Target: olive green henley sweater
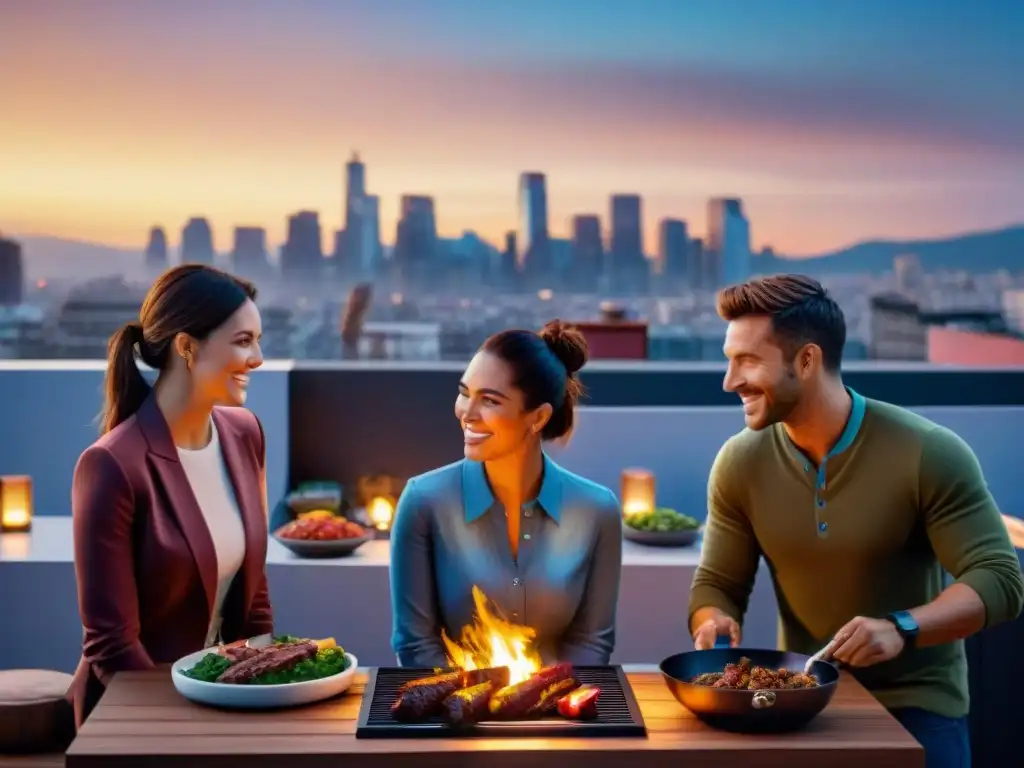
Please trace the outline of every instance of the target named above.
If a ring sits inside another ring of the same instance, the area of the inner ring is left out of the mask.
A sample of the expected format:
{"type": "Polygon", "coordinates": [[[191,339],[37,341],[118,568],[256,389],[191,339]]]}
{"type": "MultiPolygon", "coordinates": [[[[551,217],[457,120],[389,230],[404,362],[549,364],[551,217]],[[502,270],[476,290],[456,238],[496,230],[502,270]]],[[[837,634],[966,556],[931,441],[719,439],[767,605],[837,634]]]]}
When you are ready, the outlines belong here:
{"type": "MultiPolygon", "coordinates": [[[[934,600],[946,586],[945,572],[976,591],[986,607],[986,627],[1015,618],[1023,610],[1024,582],[1018,560],[976,457],[966,443],[951,431],[899,407],[864,398],[851,390],[854,405],[845,431],[820,467],[814,467],[789,439],[781,424],[756,432],[747,429],[728,440],[713,463],[708,490],[709,513],[701,557],[690,595],[690,617],[699,608],[713,606],[742,622],[761,556],[765,559],[772,577],[780,612],[780,647],[810,655],[824,646],[841,627],[856,616],[883,617],[892,612],[911,609],[934,600]]],[[[858,679],[889,709],[917,707],[950,717],[965,716],[969,709],[967,666],[963,641],[950,644],[908,649],[896,659],[854,671],[858,679]]]]}

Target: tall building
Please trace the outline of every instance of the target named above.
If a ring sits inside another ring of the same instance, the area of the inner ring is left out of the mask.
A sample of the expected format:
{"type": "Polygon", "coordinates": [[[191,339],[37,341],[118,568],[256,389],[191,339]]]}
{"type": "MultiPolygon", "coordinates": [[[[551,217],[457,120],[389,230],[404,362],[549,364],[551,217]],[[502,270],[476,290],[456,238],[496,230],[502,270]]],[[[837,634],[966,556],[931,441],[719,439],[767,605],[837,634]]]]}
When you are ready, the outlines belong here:
{"type": "Polygon", "coordinates": [[[649,267],[644,254],[642,223],[642,201],[639,194],[615,194],[610,197],[610,209],[611,229],[609,241],[609,268],[613,293],[642,293],[648,291],[649,267]]]}
{"type": "Polygon", "coordinates": [[[438,243],[434,199],[428,196],[416,195],[403,195],[400,204],[400,216],[397,226],[394,254],[394,258],[404,287],[433,288],[437,283],[436,278],[441,278],[438,260],[438,243]]]}
{"type": "Polygon", "coordinates": [[[164,270],[169,266],[168,245],[165,232],[162,227],[155,226],[150,229],[149,236],[145,252],[145,263],[148,268],[154,271],[160,271],[164,270]]]}
{"type": "Polygon", "coordinates": [[[323,261],[322,246],[322,235],[318,212],[313,211],[300,211],[288,217],[287,238],[281,250],[281,275],[290,279],[309,281],[319,280],[322,276],[323,261]]]}
{"type": "Polygon", "coordinates": [[[212,230],[210,225],[205,217],[193,217],[187,222],[182,231],[180,251],[180,258],[182,263],[195,263],[211,265],[214,263],[214,252],[212,230]]]}
{"type": "Polygon", "coordinates": [[[235,228],[233,248],[231,255],[232,270],[247,277],[257,277],[266,274],[269,267],[265,228],[242,226],[235,228]]]}
{"type": "Polygon", "coordinates": [[[24,295],[24,270],[21,244],[11,239],[0,237],[0,305],[18,305],[22,303],[24,295]]]}
{"type": "Polygon", "coordinates": [[[571,258],[567,274],[567,286],[570,291],[584,293],[596,293],[604,270],[604,249],[602,239],[600,218],[596,215],[588,214],[573,216],[572,223],[571,258]]]}
{"type": "MultiPolygon", "coordinates": [[[[705,248],[714,253],[718,262],[720,283],[727,285],[746,281],[750,276],[751,251],[750,244],[750,226],[742,208],[742,201],[737,198],[713,198],[708,201],[707,218],[707,238],[705,248]]],[[[705,285],[706,288],[717,287],[705,285]]]]}
{"type": "Polygon", "coordinates": [[[517,257],[518,270],[528,288],[537,288],[546,287],[547,283],[553,279],[553,261],[548,224],[548,212],[545,174],[537,172],[525,172],[520,175],[519,184],[519,226],[517,234],[517,246],[519,250],[517,257]]]}
{"type": "Polygon", "coordinates": [[[350,276],[360,275],[366,261],[365,249],[366,245],[367,212],[366,189],[366,168],[356,151],[346,165],[345,206],[343,217],[345,235],[343,252],[336,254],[339,259],[338,267],[343,275],[350,276]]]}
{"type": "Polygon", "coordinates": [[[665,218],[661,221],[659,227],[659,243],[657,261],[657,271],[665,282],[667,287],[679,287],[688,283],[689,253],[690,246],[686,222],[678,219],[665,218]]]}
{"type": "Polygon", "coordinates": [[[504,246],[498,257],[498,266],[496,273],[498,285],[503,292],[515,292],[518,288],[517,253],[517,231],[509,231],[505,233],[504,246]]]}
{"type": "Polygon", "coordinates": [[[376,195],[366,195],[364,199],[363,216],[363,236],[361,270],[364,277],[369,277],[379,273],[383,265],[383,250],[380,235],[380,198],[376,195]]]}

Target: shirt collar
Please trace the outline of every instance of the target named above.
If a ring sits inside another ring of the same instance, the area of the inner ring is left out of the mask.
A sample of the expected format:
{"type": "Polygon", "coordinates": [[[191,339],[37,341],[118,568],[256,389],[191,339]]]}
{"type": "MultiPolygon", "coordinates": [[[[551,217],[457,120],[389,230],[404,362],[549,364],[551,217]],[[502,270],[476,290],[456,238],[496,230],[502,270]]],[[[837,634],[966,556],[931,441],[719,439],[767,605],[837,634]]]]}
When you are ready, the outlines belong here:
{"type": "Polygon", "coordinates": [[[850,416],[846,425],[837,442],[825,457],[830,458],[842,453],[850,447],[859,433],[862,426],[866,408],[865,398],[847,386],[847,392],[851,395],[852,405],[850,416]]]}
{"type": "MultiPolygon", "coordinates": [[[[470,523],[482,517],[494,504],[495,498],[489,486],[482,462],[466,460],[463,462],[462,479],[463,502],[466,522],[470,523]]],[[[541,487],[537,497],[529,503],[539,505],[548,516],[557,523],[560,521],[560,510],[562,498],[561,482],[563,470],[545,454],[543,458],[543,474],[541,487]]]]}
{"type": "MultiPolygon", "coordinates": [[[[845,387],[852,400],[851,412],[845,427],[839,438],[824,458],[823,465],[830,459],[835,457],[849,449],[858,435],[862,426],[866,410],[866,399],[850,387],[845,387]]],[[[797,453],[802,461],[806,461],[806,458],[800,450],[790,439],[783,428],[782,434],[791,449],[797,453]]]]}

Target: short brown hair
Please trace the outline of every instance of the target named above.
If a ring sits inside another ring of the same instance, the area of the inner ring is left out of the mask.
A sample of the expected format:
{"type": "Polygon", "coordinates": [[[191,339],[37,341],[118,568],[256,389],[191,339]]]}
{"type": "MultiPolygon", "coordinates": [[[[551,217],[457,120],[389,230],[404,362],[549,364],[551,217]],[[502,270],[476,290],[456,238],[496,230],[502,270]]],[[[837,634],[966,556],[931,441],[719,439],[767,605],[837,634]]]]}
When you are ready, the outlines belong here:
{"type": "Polygon", "coordinates": [[[802,345],[813,343],[821,349],[824,367],[831,372],[839,371],[846,339],[846,325],[842,310],[818,281],[806,275],[794,274],[780,274],[729,286],[720,291],[717,298],[717,312],[725,321],[732,321],[750,315],[770,316],[773,331],[783,350],[791,359],[802,345]]]}

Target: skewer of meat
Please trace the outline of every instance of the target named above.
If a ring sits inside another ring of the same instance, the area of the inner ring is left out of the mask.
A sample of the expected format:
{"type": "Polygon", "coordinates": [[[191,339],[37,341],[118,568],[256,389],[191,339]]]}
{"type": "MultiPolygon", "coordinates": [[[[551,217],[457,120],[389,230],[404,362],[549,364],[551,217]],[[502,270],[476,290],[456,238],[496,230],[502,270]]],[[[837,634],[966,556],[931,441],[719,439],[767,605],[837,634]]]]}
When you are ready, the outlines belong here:
{"type": "Polygon", "coordinates": [[[544,692],[548,687],[567,679],[571,678],[573,669],[570,663],[560,663],[543,669],[524,681],[505,687],[494,693],[489,703],[490,715],[497,719],[521,719],[535,706],[539,703],[544,692]]]}

